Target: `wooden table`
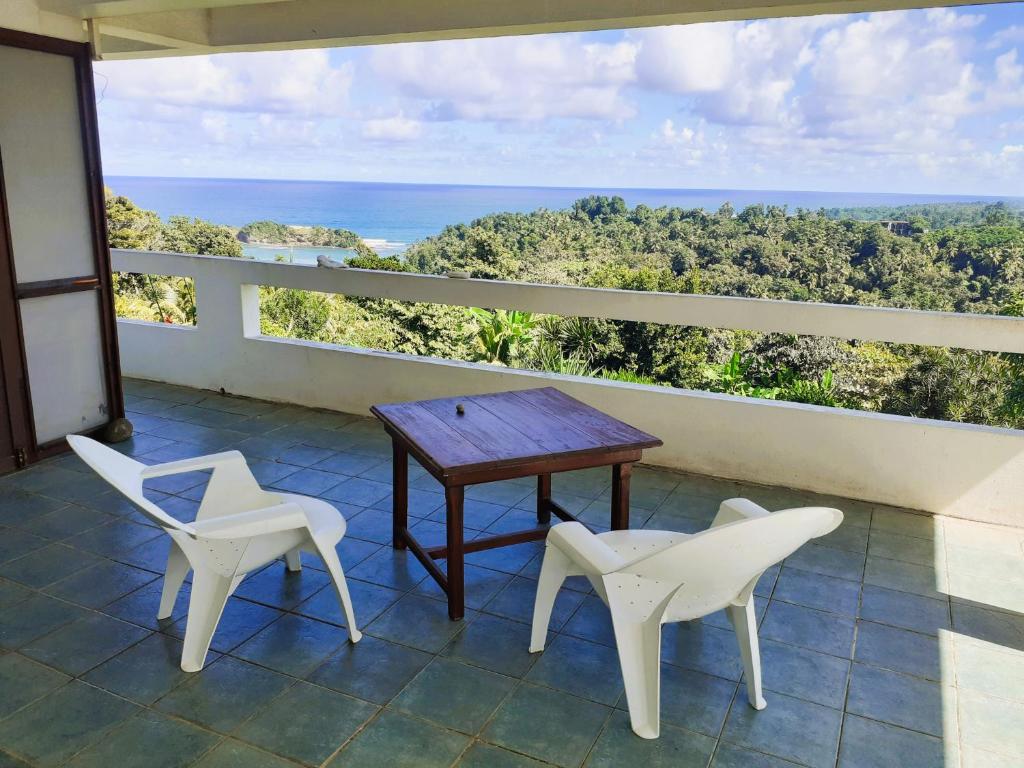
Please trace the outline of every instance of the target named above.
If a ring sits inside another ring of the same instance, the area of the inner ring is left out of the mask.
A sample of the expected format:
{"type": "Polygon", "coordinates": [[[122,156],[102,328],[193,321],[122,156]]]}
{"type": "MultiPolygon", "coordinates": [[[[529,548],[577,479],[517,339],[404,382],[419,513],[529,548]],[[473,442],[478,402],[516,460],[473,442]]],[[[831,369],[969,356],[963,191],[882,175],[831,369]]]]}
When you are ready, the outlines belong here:
{"type": "Polygon", "coordinates": [[[393,547],[412,551],[448,596],[449,617],[454,621],[464,617],[464,555],[468,553],[545,538],[552,514],[564,521],[576,519],[551,498],[551,473],[603,466],[612,466],[611,529],[628,529],[631,464],[641,459],[643,449],[662,445],[662,441],[550,387],[520,391],[372,406],[371,412],[382,421],[393,442],[393,547]],[[537,528],[478,538],[464,543],[463,524],[464,487],[470,485],[535,475],[537,479],[537,528]],[[408,530],[408,458],[410,454],[444,486],[446,503],[446,546],[423,548],[408,530]],[[437,559],[447,559],[447,575],[433,562],[437,559]]]}

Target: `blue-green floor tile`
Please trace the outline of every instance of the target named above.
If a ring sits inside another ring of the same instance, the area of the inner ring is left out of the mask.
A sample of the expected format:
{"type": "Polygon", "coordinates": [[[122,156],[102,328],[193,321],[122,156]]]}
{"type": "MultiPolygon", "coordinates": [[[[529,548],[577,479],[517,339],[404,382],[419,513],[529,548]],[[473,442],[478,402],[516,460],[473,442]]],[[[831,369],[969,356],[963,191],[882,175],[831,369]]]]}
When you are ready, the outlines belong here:
{"type": "MultiPolygon", "coordinates": [[[[365,627],[379,616],[402,597],[402,592],[378,585],[353,579],[347,579],[347,585],[354,608],[357,627],[365,627]]],[[[295,608],[296,612],[319,620],[333,623],[344,627],[346,623],[336,590],[333,584],[329,584],[295,608]]]]}
{"type": "Polygon", "coordinates": [[[297,572],[289,572],[282,562],[273,564],[247,577],[235,591],[235,595],[259,603],[283,610],[291,610],[320,590],[329,583],[330,579],[323,571],[307,568],[297,572]]]}
{"type": "Polygon", "coordinates": [[[526,674],[541,655],[529,653],[531,629],[523,624],[487,614],[481,614],[450,642],[443,652],[447,656],[496,672],[514,677],[521,677],[526,674]]]}
{"type": "Polygon", "coordinates": [[[210,749],[219,741],[220,737],[210,732],[150,710],[144,710],[131,718],[99,742],[79,753],[67,764],[69,768],[108,768],[115,765],[119,768],[184,768],[210,749]]]}
{"type": "MultiPolygon", "coordinates": [[[[189,678],[190,674],[182,671],[180,667],[183,644],[180,640],[161,633],[154,633],[141,642],[122,652],[90,671],[83,679],[92,684],[141,704],[149,705],[189,678]]],[[[212,663],[219,655],[212,651],[207,658],[207,663],[212,663]]]]}
{"type": "Polygon", "coordinates": [[[939,630],[950,628],[950,609],[948,599],[935,599],[869,585],[865,585],[861,597],[860,616],[867,620],[937,636],[939,630]]]}
{"type": "Polygon", "coordinates": [[[340,645],[348,641],[348,632],[338,626],[294,615],[285,615],[261,631],[245,643],[233,651],[232,655],[289,675],[300,677],[310,674],[335,652],[340,645]]]}
{"type": "Polygon", "coordinates": [[[195,674],[156,703],[157,709],[222,732],[232,731],[291,685],[291,679],[282,675],[230,657],[223,657],[209,664],[200,672],[195,674]]]}
{"type": "Polygon", "coordinates": [[[413,647],[429,653],[439,653],[476,615],[467,609],[465,619],[455,622],[449,620],[447,603],[415,595],[407,595],[395,604],[373,622],[366,627],[366,631],[374,636],[413,647]]]}
{"type": "Polygon", "coordinates": [[[838,748],[842,716],[840,711],[780,694],[772,695],[765,710],[756,710],[749,706],[745,690],[738,691],[722,734],[722,740],[756,751],[816,768],[831,768],[835,763],[838,748]]]}
{"type": "MultiPolygon", "coordinates": [[[[537,582],[523,577],[516,577],[483,608],[484,612],[529,624],[532,620],[537,586],[537,582]]],[[[581,604],[584,595],[573,590],[563,588],[557,595],[548,628],[553,631],[559,631],[581,604]]]]}
{"type": "Polygon", "coordinates": [[[100,740],[114,727],[136,711],[137,707],[115,696],[77,681],[73,681],[0,722],[0,747],[31,762],[44,767],[55,766],[63,762],[82,749],[100,740]]]}
{"type": "Polygon", "coordinates": [[[838,767],[843,768],[889,768],[894,765],[903,768],[936,768],[945,764],[943,743],[939,738],[903,729],[888,724],[851,715],[845,717],[838,767]]]}
{"type": "Polygon", "coordinates": [[[609,708],[591,701],[587,701],[563,692],[524,683],[507,699],[482,734],[483,740],[561,766],[579,766],[591,749],[611,712],[609,708]]]}
{"type": "Polygon", "coordinates": [[[615,649],[566,635],[559,635],[549,642],[525,678],[535,683],[567,692],[579,697],[611,706],[615,705],[622,693],[623,687],[618,655],[615,649]]]}
{"type": "Polygon", "coordinates": [[[585,763],[586,768],[620,768],[624,766],[646,766],[650,768],[679,768],[683,766],[706,766],[715,748],[716,740],[711,737],[662,723],[658,739],[645,739],[637,737],[631,729],[628,715],[618,712],[613,715],[585,763]]]}
{"type": "Polygon", "coordinates": [[[36,589],[45,587],[100,561],[97,555],[72,548],[63,544],[54,543],[33,552],[29,555],[4,563],[0,568],[0,576],[36,589]]]}
{"type": "Polygon", "coordinates": [[[226,739],[194,764],[195,768],[294,768],[297,764],[293,762],[232,739],[226,739]]]}
{"type": "Polygon", "coordinates": [[[848,712],[941,737],[943,731],[943,698],[941,686],[937,683],[886,670],[854,663],[847,706],[848,712]]]}
{"type": "Polygon", "coordinates": [[[25,657],[15,653],[0,656],[0,691],[4,692],[0,700],[0,720],[56,689],[70,680],[67,675],[32,661],[25,657]]]}
{"type": "Polygon", "coordinates": [[[767,640],[761,640],[760,647],[763,688],[767,691],[774,691],[839,709],[843,708],[850,669],[850,661],[808,649],[767,640]]]}
{"type": "MultiPolygon", "coordinates": [[[[227,602],[211,643],[211,649],[220,652],[229,652],[250,639],[283,615],[280,610],[234,597],[227,602]]],[[[164,631],[183,640],[187,629],[187,612],[183,609],[182,616],[164,631]]]]}
{"type": "Polygon", "coordinates": [[[34,640],[20,648],[23,654],[71,675],[80,675],[142,640],[150,634],[149,630],[97,613],[92,613],[45,636],[34,640]]]}
{"type": "Polygon", "coordinates": [[[41,594],[35,594],[0,612],[0,647],[9,649],[18,648],[61,627],[87,615],[87,611],[81,607],[41,594]]]}
{"type": "Polygon", "coordinates": [[[50,586],[45,591],[53,596],[91,608],[100,608],[142,587],[158,578],[155,573],[111,561],[103,561],[50,586]]]}
{"type": "Polygon", "coordinates": [[[360,732],[344,750],[330,762],[331,768],[448,768],[469,744],[469,737],[409,718],[396,712],[385,711],[360,732]]]}
{"type": "Polygon", "coordinates": [[[244,723],[236,733],[239,738],[275,753],[309,765],[320,765],[350,738],[377,711],[377,707],[369,703],[307,683],[299,683],[288,690],[253,718],[244,723]]]}
{"type": "Polygon", "coordinates": [[[761,637],[804,647],[842,657],[850,658],[853,648],[855,623],[852,618],[773,600],[770,604],[760,630],[761,637]]]}
{"type": "Polygon", "coordinates": [[[942,666],[940,656],[940,645],[937,638],[919,633],[866,621],[859,621],[858,626],[857,644],[855,655],[857,661],[933,680],[940,680],[942,676],[942,666]]]}
{"type": "Polygon", "coordinates": [[[308,679],[318,684],[379,704],[384,704],[396,695],[432,658],[427,653],[365,634],[359,644],[343,644],[339,651],[310,675],[308,679]]]}
{"type": "Polygon", "coordinates": [[[469,748],[458,763],[458,768],[542,768],[545,764],[523,755],[512,752],[508,750],[478,741],[469,748]]]}
{"type": "Polygon", "coordinates": [[[808,607],[853,616],[857,614],[860,595],[860,583],[792,568],[783,568],[771,597],[775,599],[808,607]]]}
{"type": "Polygon", "coordinates": [[[389,705],[393,709],[433,722],[438,725],[472,735],[478,733],[517,682],[511,678],[444,658],[437,658],[421,671],[389,705]]]}

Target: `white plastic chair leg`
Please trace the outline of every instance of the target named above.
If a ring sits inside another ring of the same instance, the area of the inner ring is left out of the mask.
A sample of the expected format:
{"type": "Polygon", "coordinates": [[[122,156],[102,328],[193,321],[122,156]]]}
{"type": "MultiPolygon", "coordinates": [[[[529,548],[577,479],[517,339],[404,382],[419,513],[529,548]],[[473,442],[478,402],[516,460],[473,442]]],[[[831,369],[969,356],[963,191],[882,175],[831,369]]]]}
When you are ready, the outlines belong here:
{"type": "Polygon", "coordinates": [[[288,572],[300,572],[302,567],[301,560],[301,551],[298,547],[284,554],[288,572]]]}
{"type": "Polygon", "coordinates": [[[203,668],[209,647],[226,602],[232,591],[234,579],[208,571],[199,570],[194,574],[191,592],[181,665],[182,669],[187,672],[197,672],[203,668]]]}
{"type": "Polygon", "coordinates": [[[646,739],[657,739],[660,733],[660,671],[661,625],[657,618],[648,619],[645,623],[616,618],[614,607],[612,607],[612,618],[632,729],[636,735],[646,739]]]}
{"type": "Polygon", "coordinates": [[[546,546],[535,599],[531,639],[529,653],[536,653],[544,650],[550,619],[555,601],[572,564],[568,557],[555,546],[546,546]]]}
{"type": "Polygon", "coordinates": [[[165,572],[161,598],[157,619],[166,619],[171,616],[178,595],[185,578],[192,567],[186,556],[176,542],[172,538],[165,572]]]}
{"type": "Polygon", "coordinates": [[[350,641],[356,644],[362,637],[362,633],[358,630],[351,600],[343,570],[335,548],[327,543],[319,542],[313,539],[318,551],[333,581],[337,595],[345,616],[350,641]]]}
{"type": "Polygon", "coordinates": [[[761,670],[755,602],[752,595],[745,606],[727,606],[726,612],[735,632],[743,665],[749,702],[752,707],[758,710],[764,709],[767,704],[762,692],[761,670]]]}

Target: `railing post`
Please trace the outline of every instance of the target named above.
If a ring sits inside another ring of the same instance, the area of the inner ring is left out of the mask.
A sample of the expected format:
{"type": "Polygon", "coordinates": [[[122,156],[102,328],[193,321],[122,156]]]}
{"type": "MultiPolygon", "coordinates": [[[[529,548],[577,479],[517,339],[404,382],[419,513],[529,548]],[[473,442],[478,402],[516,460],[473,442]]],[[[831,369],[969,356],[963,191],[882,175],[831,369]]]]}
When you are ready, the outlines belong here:
{"type": "Polygon", "coordinates": [[[239,275],[232,270],[224,268],[219,262],[201,265],[195,276],[197,327],[203,337],[214,343],[221,341],[235,343],[248,333],[254,318],[258,330],[258,286],[241,284],[239,275]]]}
{"type": "Polygon", "coordinates": [[[260,335],[260,310],[259,285],[242,284],[240,294],[242,325],[242,335],[247,338],[252,338],[260,335]]]}

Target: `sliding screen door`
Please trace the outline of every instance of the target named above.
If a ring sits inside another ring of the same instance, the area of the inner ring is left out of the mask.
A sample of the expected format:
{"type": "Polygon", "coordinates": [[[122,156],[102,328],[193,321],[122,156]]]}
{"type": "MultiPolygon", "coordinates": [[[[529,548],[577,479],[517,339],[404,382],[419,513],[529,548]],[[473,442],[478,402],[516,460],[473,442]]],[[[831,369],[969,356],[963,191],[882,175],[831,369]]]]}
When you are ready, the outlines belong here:
{"type": "Polygon", "coordinates": [[[103,213],[90,60],[85,45],[0,31],[0,146],[0,171],[3,177],[8,242],[13,268],[15,297],[33,433],[30,452],[34,457],[62,447],[67,433],[88,432],[123,414],[103,213]]]}

